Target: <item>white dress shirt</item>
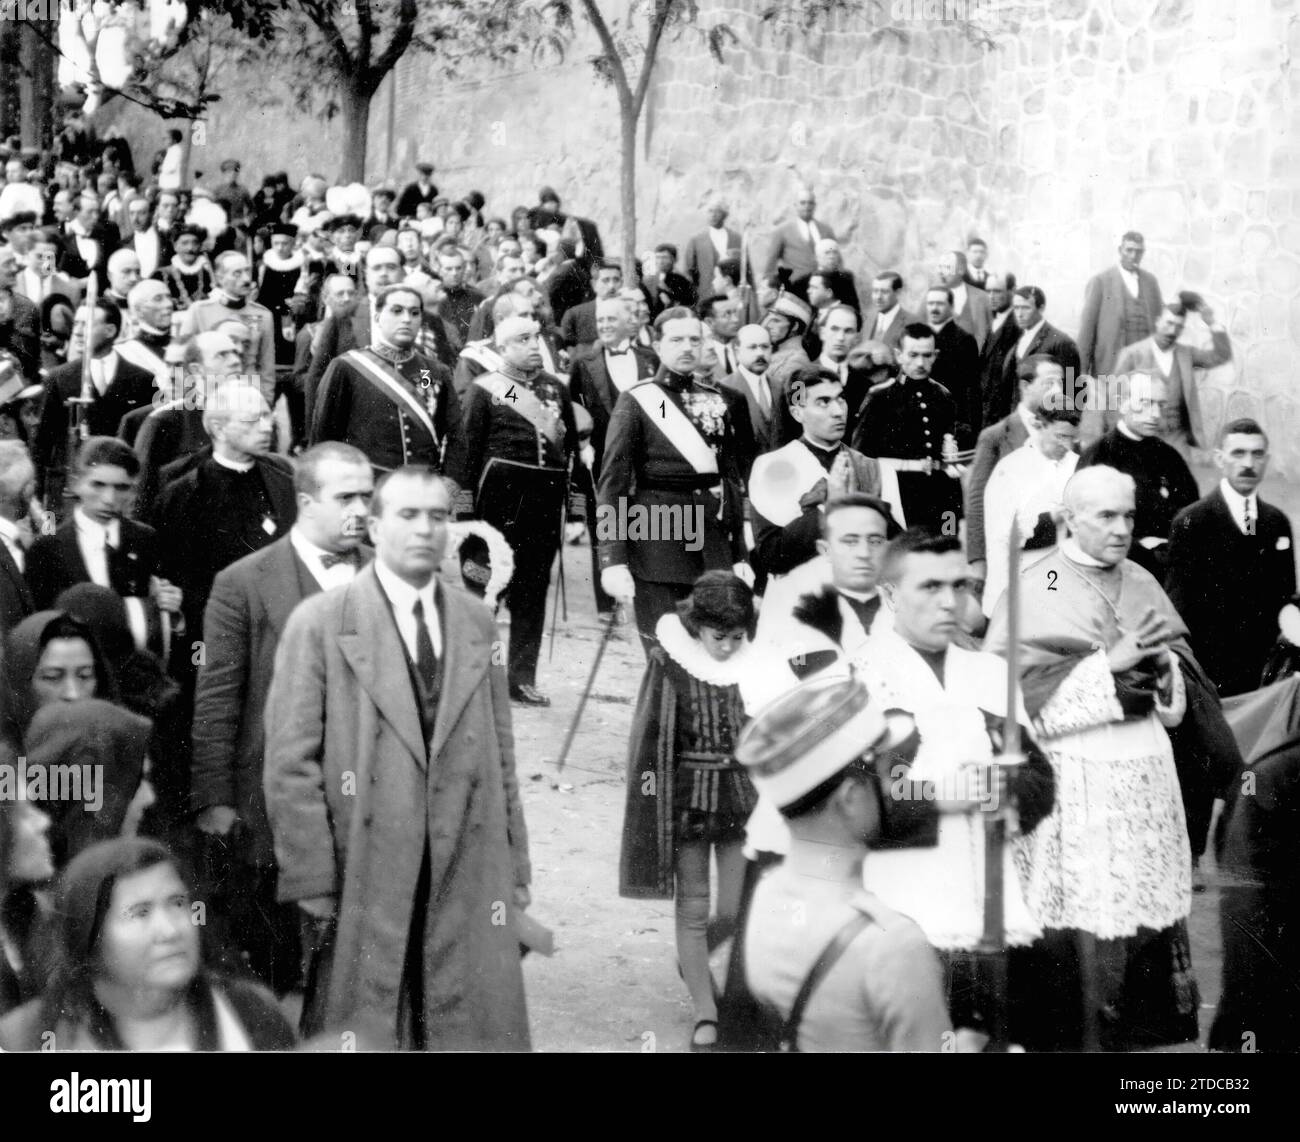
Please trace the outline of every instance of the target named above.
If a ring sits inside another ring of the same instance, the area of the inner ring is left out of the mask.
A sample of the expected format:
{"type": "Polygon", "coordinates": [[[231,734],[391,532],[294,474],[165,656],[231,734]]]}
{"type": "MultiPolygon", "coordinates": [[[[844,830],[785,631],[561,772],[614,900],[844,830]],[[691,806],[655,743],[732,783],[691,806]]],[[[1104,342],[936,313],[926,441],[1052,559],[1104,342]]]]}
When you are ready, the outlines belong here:
{"type": "Polygon", "coordinates": [[[145,230],[134,235],[132,241],[132,247],[140,260],[142,278],[150,278],[158,267],[160,258],[160,242],[158,232],[151,226],[145,230]]]}
{"type": "Polygon", "coordinates": [[[639,381],[636,355],[631,351],[630,341],[625,339],[611,352],[607,346],[603,350],[605,366],[617,393],[625,392],[639,381]]]}
{"type": "Polygon", "coordinates": [[[413,612],[417,599],[423,602],[424,617],[436,659],[442,659],[442,638],[438,613],[436,606],[436,577],[432,577],[425,587],[418,590],[390,570],[378,557],[374,562],[377,578],[391,605],[398,629],[413,664],[418,661],[416,620],[413,612]]]}
{"type": "Polygon", "coordinates": [[[1128,270],[1121,266],[1119,268],[1122,279],[1130,295],[1134,298],[1138,298],[1140,293],[1140,284],[1138,274],[1134,271],[1128,270]]]}
{"type": "Polygon", "coordinates": [[[90,372],[93,383],[98,394],[102,396],[112,384],[115,378],[119,357],[114,349],[103,356],[92,358],[90,362],[90,372]]]}
{"type": "Polygon", "coordinates": [[[765,416],[771,416],[772,401],[770,389],[764,376],[753,374],[742,365],[739,365],[737,371],[747,386],[765,416]]]}
{"type": "Polygon", "coordinates": [[[968,296],[966,283],[962,283],[950,289],[953,296],[952,312],[954,316],[963,312],[967,305],[968,296]]]}
{"type": "Polygon", "coordinates": [[[709,237],[720,260],[726,257],[728,252],[728,236],[725,228],[714,228],[710,227],[708,231],[709,237]]]}
{"type": "Polygon", "coordinates": [[[1016,411],[1028,434],[1029,439],[1032,440],[1036,438],[1039,430],[1034,416],[1026,407],[1023,402],[1017,405],[1016,411]]]}
{"type": "Polygon", "coordinates": [[[848,365],[847,358],[842,361],[835,361],[831,359],[824,353],[818,359],[816,363],[819,368],[832,372],[839,376],[842,382],[846,380],[848,371],[848,365]]]}
{"type": "Polygon", "coordinates": [[[350,583],[355,577],[359,568],[359,561],[336,563],[327,569],[324,565],[323,558],[334,554],[308,540],[296,525],[290,530],[290,542],[294,550],[323,590],[327,590],[350,583]]]}
{"type": "Polygon", "coordinates": [[[877,316],[876,324],[873,334],[873,339],[882,341],[886,334],[887,330],[899,308],[898,302],[895,305],[888,310],[879,312],[877,316]]]}
{"type": "MultiPolygon", "coordinates": [[[[78,507],[74,511],[73,516],[79,550],[91,581],[99,586],[114,590],[108,566],[107,546],[121,547],[120,521],[114,519],[106,526],[92,520],[78,507]]],[[[148,625],[144,598],[123,596],[129,628],[137,648],[144,649],[148,642],[148,625]]]]}
{"type": "Polygon", "coordinates": [[[1245,534],[1247,505],[1249,505],[1250,517],[1258,532],[1259,512],[1259,505],[1257,496],[1253,492],[1245,498],[1233,490],[1226,478],[1221,480],[1219,489],[1232,515],[1234,521],[1240,530],[1245,534]]]}
{"type": "Polygon", "coordinates": [[[1016,347],[1016,354],[1017,360],[1023,360],[1029,346],[1045,321],[1041,319],[1031,328],[1022,331],[1016,347]]]}
{"type": "Polygon", "coordinates": [[[817,224],[813,219],[802,223],[804,232],[809,244],[815,246],[816,242],[820,240],[821,236],[817,224]]]}
{"type": "Polygon", "coordinates": [[[75,219],[69,225],[69,232],[73,235],[81,260],[93,270],[98,260],[99,254],[99,242],[91,238],[79,220],[75,219]]]}
{"type": "Polygon", "coordinates": [[[20,573],[25,572],[25,551],[19,540],[19,531],[17,523],[4,517],[0,517],[0,538],[4,543],[20,573]]]}
{"type": "Polygon", "coordinates": [[[23,270],[18,281],[18,291],[34,304],[39,307],[44,300],[50,287],[47,283],[50,279],[43,278],[29,267],[23,270]]]}
{"type": "Polygon", "coordinates": [[[993,315],[991,327],[991,332],[995,334],[998,333],[1013,311],[1009,308],[993,315]]]}
{"type": "Polygon", "coordinates": [[[1172,375],[1174,358],[1174,349],[1172,345],[1168,350],[1161,349],[1153,338],[1151,346],[1152,354],[1162,375],[1167,378],[1172,375]]]}

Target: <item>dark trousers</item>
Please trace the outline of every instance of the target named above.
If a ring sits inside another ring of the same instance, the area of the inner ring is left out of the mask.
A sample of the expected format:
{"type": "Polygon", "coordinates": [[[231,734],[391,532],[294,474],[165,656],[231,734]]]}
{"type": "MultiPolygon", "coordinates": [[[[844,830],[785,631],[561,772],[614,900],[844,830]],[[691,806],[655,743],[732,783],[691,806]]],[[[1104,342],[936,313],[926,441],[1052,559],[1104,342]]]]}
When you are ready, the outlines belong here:
{"type": "Polygon", "coordinates": [[[676,604],[690,595],[693,585],[686,583],[664,583],[645,580],[635,576],[634,607],[636,622],[644,650],[648,653],[657,643],[655,628],[660,617],[676,611],[676,604]]]}

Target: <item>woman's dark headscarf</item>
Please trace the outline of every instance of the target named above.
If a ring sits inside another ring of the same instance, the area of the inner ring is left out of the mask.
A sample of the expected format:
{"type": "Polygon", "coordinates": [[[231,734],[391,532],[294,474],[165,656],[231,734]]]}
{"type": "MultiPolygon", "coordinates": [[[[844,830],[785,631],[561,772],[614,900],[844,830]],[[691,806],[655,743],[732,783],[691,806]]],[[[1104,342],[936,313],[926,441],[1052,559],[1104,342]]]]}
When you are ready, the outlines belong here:
{"type": "Polygon", "coordinates": [[[11,630],[6,641],[4,665],[5,671],[5,734],[15,747],[21,748],[23,736],[37,709],[37,703],[32,691],[32,680],[46,646],[56,638],[81,638],[90,647],[96,670],[96,697],[111,702],[119,700],[114,672],[91,627],[61,610],[44,610],[29,616],[11,630]]]}

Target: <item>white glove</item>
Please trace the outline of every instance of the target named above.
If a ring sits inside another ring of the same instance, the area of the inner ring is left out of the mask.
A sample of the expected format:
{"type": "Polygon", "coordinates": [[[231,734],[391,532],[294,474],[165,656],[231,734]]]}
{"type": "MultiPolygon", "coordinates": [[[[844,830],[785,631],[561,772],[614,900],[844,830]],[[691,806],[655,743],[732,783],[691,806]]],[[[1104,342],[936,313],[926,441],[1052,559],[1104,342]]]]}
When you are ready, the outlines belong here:
{"type": "Polygon", "coordinates": [[[635,595],[635,582],[626,565],[613,565],[603,569],[601,573],[601,586],[604,591],[622,603],[627,604],[631,602],[635,595]]]}
{"type": "Polygon", "coordinates": [[[745,583],[748,587],[752,588],[755,581],[755,576],[751,565],[747,562],[738,562],[733,565],[733,573],[745,583]]]}

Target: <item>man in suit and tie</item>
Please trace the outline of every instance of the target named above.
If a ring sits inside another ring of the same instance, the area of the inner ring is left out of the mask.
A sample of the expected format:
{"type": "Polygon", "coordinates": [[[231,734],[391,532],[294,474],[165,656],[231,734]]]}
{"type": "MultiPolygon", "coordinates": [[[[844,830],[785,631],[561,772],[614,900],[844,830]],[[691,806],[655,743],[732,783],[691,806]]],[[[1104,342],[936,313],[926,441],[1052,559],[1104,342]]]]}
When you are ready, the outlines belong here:
{"type": "Polygon", "coordinates": [[[100,291],[107,287],[107,264],[109,256],[121,245],[118,231],[112,223],[101,219],[100,199],[92,192],[85,191],[77,198],[77,211],[68,226],[63,238],[58,266],[60,272],[73,279],[86,279],[92,271],[96,274],[100,291]]]}
{"type": "Polygon", "coordinates": [[[901,305],[901,296],[904,286],[903,278],[896,271],[885,271],[875,277],[871,285],[871,306],[863,313],[863,332],[869,339],[887,345],[891,351],[898,349],[904,327],[921,321],[921,317],[908,311],[901,305]]]}
{"type": "Polygon", "coordinates": [[[1268,437],[1256,421],[1244,418],[1229,422],[1222,431],[1214,457],[1223,477],[1216,489],[1175,516],[1168,545],[1165,590],[1189,629],[1189,639],[1196,657],[1223,697],[1258,689],[1264,665],[1279,637],[1291,644],[1300,643],[1300,612],[1296,605],[1296,576],[1292,529],[1285,512],[1261,500],[1256,492],[1269,464],[1268,437]]]}
{"type": "MultiPolygon", "coordinates": [[[[745,400],[749,415],[756,456],[781,445],[778,438],[781,421],[779,403],[782,398],[781,383],[770,380],[768,373],[772,358],[772,341],[767,329],[763,325],[751,324],[742,327],[737,333],[736,342],[737,369],[721,380],[720,385],[741,395],[745,400]]],[[[753,457],[741,466],[746,475],[753,457]]]]}
{"type": "Polygon", "coordinates": [[[822,237],[815,245],[815,268],[809,273],[792,279],[789,286],[791,292],[808,301],[815,310],[823,310],[835,302],[847,304],[860,313],[861,307],[853,274],[844,269],[842,254],[838,243],[834,238],[822,237]],[[826,301],[818,301],[813,295],[813,278],[821,278],[821,291],[826,297],[826,301]]]}
{"type": "Polygon", "coordinates": [[[25,576],[27,549],[33,541],[29,523],[31,500],[35,486],[35,469],[25,446],[19,440],[0,440],[0,637],[4,636],[20,622],[35,611],[34,600],[25,576]]]}
{"type": "MultiPolygon", "coordinates": [[[[1144,237],[1137,231],[1128,231],[1121,238],[1118,263],[1096,275],[1087,283],[1077,342],[1080,355],[1082,373],[1095,378],[1118,374],[1117,361],[1122,348],[1151,336],[1163,305],[1159,283],[1153,274],[1139,267],[1145,251],[1144,237]]],[[[1089,438],[1088,416],[1084,417],[1084,440],[1089,438]]]]}
{"type": "Polygon", "coordinates": [[[736,370],[735,336],[741,324],[741,305],[721,293],[702,298],[695,311],[705,325],[705,341],[701,366],[709,368],[714,381],[718,381],[736,370]]]}
{"type": "Polygon", "coordinates": [[[388,287],[401,281],[404,274],[401,257],[395,247],[375,246],[365,256],[365,291],[358,299],[356,306],[345,316],[331,314],[324,321],[317,342],[313,345],[311,365],[307,375],[304,395],[306,424],[310,425],[313,419],[316,393],[325,371],[334,360],[354,348],[367,348],[371,343],[377,297],[388,287]]]}
{"type": "Polygon", "coordinates": [[[987,246],[983,239],[977,236],[973,236],[968,240],[966,250],[967,265],[965,275],[965,280],[967,284],[986,290],[990,289],[988,282],[991,275],[985,265],[988,251],[987,246]]]}
{"type": "Polygon", "coordinates": [[[112,436],[126,413],[150,404],[156,390],[154,374],[120,357],[113,347],[123,321],[119,309],[111,300],[101,296],[95,301],[93,343],[85,346],[89,313],[85,304],[77,310],[69,344],[69,362],[49,373],[45,383],[45,397],[34,452],[38,475],[38,492],[51,510],[60,511],[61,479],[67,458],[69,399],[81,397],[83,355],[90,353],[91,398],[81,414],[91,436],[112,436]]]}
{"type": "Polygon", "coordinates": [[[966,283],[967,263],[965,253],[949,249],[940,255],[936,268],[939,283],[952,292],[952,319],[957,325],[975,338],[978,352],[987,341],[991,325],[991,307],[986,291],[966,283]]]}
{"type": "Polygon", "coordinates": [[[935,335],[936,357],[929,379],[943,386],[953,399],[956,409],[956,441],[959,451],[974,447],[982,422],[982,396],[979,377],[979,350],[975,338],[957,324],[953,316],[953,290],[944,286],[933,286],[925,295],[926,320],[935,335]]]}
{"type": "Polygon", "coordinates": [[[64,590],[78,583],[89,581],[112,590],[126,602],[128,621],[136,645],[160,653],[165,649],[162,613],[170,615],[172,634],[179,633],[183,599],[181,590],[163,576],[159,541],[154,529],[126,518],[125,513],[132,499],[139,470],[138,460],[127,445],[113,437],[92,436],[78,449],[73,476],[77,506],[55,532],[38,537],[27,552],[26,575],[36,610],[49,609],[64,590]]]}
{"type": "Polygon", "coordinates": [[[217,575],[204,613],[205,654],[199,668],[194,709],[191,801],[201,833],[228,838],[233,883],[210,886],[229,908],[230,943],[244,955],[252,972],[280,995],[298,982],[300,971],[296,909],[276,904],[276,867],[263,790],[266,726],[262,715],[271,684],[276,648],[293,609],[305,598],[352,582],[373,555],[363,544],[366,517],[374,484],[371,466],[361,450],[340,442],[325,442],[298,457],[294,480],[299,515],[288,533],[265,548],[230,565],[217,575]]]}
{"type": "MultiPolygon", "coordinates": [[[[1137,372],[1160,376],[1166,382],[1167,402],[1161,439],[1174,446],[1190,463],[1192,446],[1200,444],[1204,437],[1204,428],[1193,371],[1212,369],[1232,359],[1232,348],[1226,329],[1216,321],[1212,310],[1200,301],[1194,310],[1211,333],[1213,345],[1206,349],[1178,343],[1190,308],[1182,302],[1173,300],[1160,311],[1153,336],[1123,347],[1116,364],[1116,373],[1123,374],[1137,372]]],[[[1108,431],[1118,419],[1118,413],[1106,411],[1105,427],[1108,431]]]]}
{"type": "Polygon", "coordinates": [[[615,297],[622,288],[623,274],[621,264],[611,261],[597,263],[593,283],[596,298],[568,307],[560,323],[560,342],[568,350],[583,349],[595,344],[598,339],[596,324],[596,305],[599,300],[615,297]]]}
{"type": "Polygon", "coordinates": [[[1044,355],[1036,355],[1019,362],[1017,369],[1020,402],[1007,416],[983,429],[979,435],[965,489],[966,549],[972,577],[982,586],[987,574],[987,563],[984,527],[984,491],[997,463],[1024,444],[1038,429],[1036,416],[1046,400],[1062,401],[1064,397],[1064,369],[1057,361],[1044,355]]]}
{"type": "Polygon", "coordinates": [[[1047,355],[1063,366],[1067,390],[1072,392],[1080,372],[1080,360],[1077,347],[1070,337],[1047,322],[1044,316],[1046,298],[1041,288],[1026,285],[1014,290],[1012,301],[1013,318],[1019,335],[1013,347],[1004,355],[999,390],[995,402],[998,407],[1010,407],[1018,388],[1017,373],[1020,362],[1034,355],[1047,355]]]}
{"type": "Polygon", "coordinates": [[[714,292],[714,270],[718,262],[728,258],[740,259],[742,238],[736,230],[724,226],[729,211],[727,203],[722,198],[713,198],[707,207],[707,228],[690,239],[685,251],[685,275],[699,296],[704,297],[714,292]]]}
{"type": "Polygon", "coordinates": [[[820,239],[837,237],[830,227],[814,218],[817,203],[815,193],[809,188],[802,188],[798,193],[795,204],[796,217],[784,223],[774,232],[765,269],[766,274],[779,274],[785,283],[807,275],[817,268],[816,245],[820,239]]]}
{"type": "Polygon", "coordinates": [[[872,382],[873,370],[867,365],[855,365],[850,358],[850,351],[858,340],[860,331],[858,311],[846,304],[837,303],[828,308],[822,319],[819,331],[821,351],[814,365],[837,376],[842,384],[842,396],[846,404],[846,426],[843,438],[851,439],[856,427],[859,412],[872,382]]]}
{"type": "Polygon", "coordinates": [[[1007,272],[991,274],[985,279],[991,307],[991,323],[989,336],[981,352],[980,368],[983,397],[983,424],[990,425],[1001,419],[1010,412],[1019,393],[1013,384],[1011,391],[1004,391],[1002,370],[1008,354],[1017,344],[1021,332],[1012,312],[1012,296],[1017,284],[1014,273],[1007,272]]]}
{"type": "Polygon", "coordinates": [[[478,600],[437,580],[453,503],[446,483],[428,469],[402,468],[381,479],[372,496],[368,525],[377,556],[349,585],[306,598],[291,615],[278,645],[267,705],[264,789],[279,870],[277,897],[299,907],[316,986],[305,999],[304,1033],[366,1025],[381,1035],[378,1047],[422,1050],[527,1050],[530,1045],[516,917],[530,903],[528,841],[516,776],[508,683],[496,652],[500,640],[490,611],[478,600]]]}
{"type": "Polygon", "coordinates": [[[123,237],[123,248],[130,248],[138,256],[142,277],[151,277],[160,269],[170,263],[173,252],[168,236],[160,234],[153,224],[151,207],[147,199],[138,196],[130,199],[126,207],[132,230],[123,237]]]}

